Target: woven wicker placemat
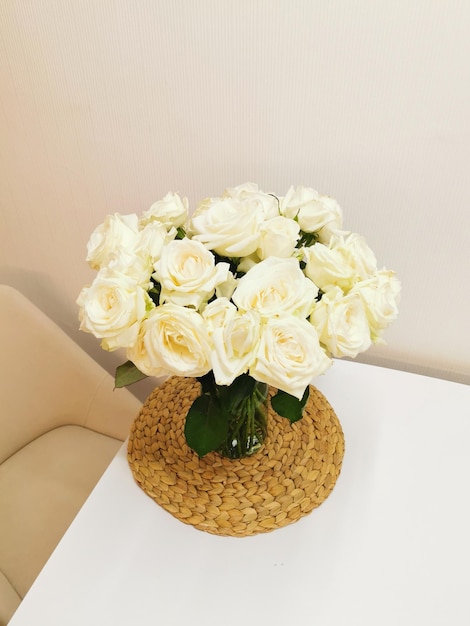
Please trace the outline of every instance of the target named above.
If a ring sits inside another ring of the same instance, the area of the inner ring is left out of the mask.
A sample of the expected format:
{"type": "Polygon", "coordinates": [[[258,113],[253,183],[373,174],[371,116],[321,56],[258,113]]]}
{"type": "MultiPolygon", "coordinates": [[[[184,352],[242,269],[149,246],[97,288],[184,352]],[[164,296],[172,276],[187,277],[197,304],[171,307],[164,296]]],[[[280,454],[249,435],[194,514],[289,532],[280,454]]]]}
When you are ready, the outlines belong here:
{"type": "Polygon", "coordinates": [[[344,437],[338,418],[325,397],[315,387],[310,387],[310,396],[302,419],[294,424],[280,417],[269,408],[268,433],[264,447],[252,457],[236,460],[227,459],[213,452],[200,459],[186,444],[184,433],[185,417],[193,401],[200,393],[200,385],[195,379],[172,377],[153,391],[144,404],[131,429],[128,445],[128,460],[135,479],[142,489],[156,502],[178,519],[201,530],[220,535],[245,536],[268,532],[296,521],[321,504],[332,491],[340,472],[344,451],[344,437]]]}

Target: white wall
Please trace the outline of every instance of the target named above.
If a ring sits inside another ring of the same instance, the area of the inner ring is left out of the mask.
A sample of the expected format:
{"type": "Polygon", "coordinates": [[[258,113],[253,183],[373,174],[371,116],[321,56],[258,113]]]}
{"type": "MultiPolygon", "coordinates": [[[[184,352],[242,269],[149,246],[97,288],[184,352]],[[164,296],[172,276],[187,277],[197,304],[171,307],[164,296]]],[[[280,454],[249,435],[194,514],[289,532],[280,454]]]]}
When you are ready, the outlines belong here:
{"type": "Polygon", "coordinates": [[[247,0],[4,0],[0,1],[0,125],[0,280],[21,289],[110,371],[123,359],[121,355],[103,353],[95,338],[78,332],[76,298],[80,288],[94,276],[84,261],[87,239],[108,212],[140,212],[171,189],[188,196],[193,203],[204,196],[220,194],[224,188],[249,180],[281,196],[292,183],[311,186],[338,199],[345,214],[345,226],[364,235],[382,264],[397,271],[403,284],[400,318],[387,333],[388,346],[370,349],[361,359],[470,383],[469,281],[470,179],[470,3],[456,0],[375,1],[247,0]]]}

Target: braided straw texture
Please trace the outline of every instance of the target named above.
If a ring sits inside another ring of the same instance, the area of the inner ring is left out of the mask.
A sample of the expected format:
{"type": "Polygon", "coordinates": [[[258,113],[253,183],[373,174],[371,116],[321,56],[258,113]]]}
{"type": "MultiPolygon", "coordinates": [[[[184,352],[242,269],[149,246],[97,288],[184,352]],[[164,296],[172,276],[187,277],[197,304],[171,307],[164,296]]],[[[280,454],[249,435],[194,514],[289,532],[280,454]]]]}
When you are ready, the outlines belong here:
{"type": "Polygon", "coordinates": [[[332,491],[340,472],[344,451],[344,439],[340,423],[328,401],[318,390],[311,386],[309,399],[302,419],[293,424],[273,412],[269,403],[268,434],[262,449],[253,456],[237,460],[226,459],[213,451],[201,459],[187,446],[184,434],[185,417],[193,401],[200,393],[200,385],[195,379],[172,377],[153,391],[144,404],[131,429],[128,445],[128,460],[135,479],[140,486],[151,498],[179,520],[196,528],[213,534],[229,536],[245,536],[268,532],[296,521],[321,504],[332,491]]]}

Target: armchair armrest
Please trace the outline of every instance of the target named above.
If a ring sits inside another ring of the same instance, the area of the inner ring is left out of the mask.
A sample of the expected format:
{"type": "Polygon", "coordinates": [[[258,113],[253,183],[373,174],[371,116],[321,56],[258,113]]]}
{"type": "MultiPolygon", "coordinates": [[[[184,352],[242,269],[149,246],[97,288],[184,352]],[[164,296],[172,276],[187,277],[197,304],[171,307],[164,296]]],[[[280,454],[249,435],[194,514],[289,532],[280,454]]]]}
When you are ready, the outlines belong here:
{"type": "Polygon", "coordinates": [[[2,358],[0,364],[0,463],[33,439],[52,429],[65,424],[80,425],[122,440],[127,436],[130,425],[142,404],[125,389],[113,390],[113,378],[64,333],[61,329],[21,294],[11,287],[0,285],[0,345],[2,349],[2,358]]]}

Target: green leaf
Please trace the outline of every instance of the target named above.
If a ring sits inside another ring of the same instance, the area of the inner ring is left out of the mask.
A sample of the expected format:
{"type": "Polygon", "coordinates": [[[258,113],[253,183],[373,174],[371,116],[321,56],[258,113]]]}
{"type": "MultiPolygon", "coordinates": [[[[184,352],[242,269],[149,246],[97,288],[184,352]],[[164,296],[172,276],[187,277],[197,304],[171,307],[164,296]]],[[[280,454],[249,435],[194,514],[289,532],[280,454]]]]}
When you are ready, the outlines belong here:
{"type": "Polygon", "coordinates": [[[210,393],[216,393],[216,385],[214,375],[212,369],[206,374],[197,378],[198,381],[201,385],[202,390],[202,394],[210,393]]]}
{"type": "Polygon", "coordinates": [[[300,231],[300,237],[296,245],[296,248],[309,247],[315,244],[319,239],[319,234],[317,231],[313,232],[308,232],[300,231]]]}
{"type": "Polygon", "coordinates": [[[188,445],[201,457],[219,447],[227,435],[228,429],[228,419],[221,406],[211,395],[206,394],[198,397],[193,403],[187,414],[184,432],[188,445]]]}
{"type": "Polygon", "coordinates": [[[140,371],[131,361],[128,361],[123,364],[117,367],[115,375],[115,388],[121,388],[139,381],[147,377],[147,376],[140,371]]]}
{"type": "Polygon", "coordinates": [[[301,400],[300,401],[295,397],[283,391],[279,390],[271,400],[272,407],[277,414],[288,419],[292,424],[302,418],[304,409],[306,405],[309,395],[309,387],[307,386],[301,400]]]}
{"type": "Polygon", "coordinates": [[[229,412],[237,409],[242,401],[253,393],[254,388],[257,381],[247,374],[243,374],[238,377],[228,386],[218,386],[218,393],[222,406],[226,407],[229,412]]]}

